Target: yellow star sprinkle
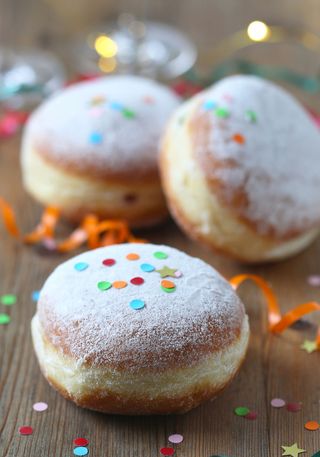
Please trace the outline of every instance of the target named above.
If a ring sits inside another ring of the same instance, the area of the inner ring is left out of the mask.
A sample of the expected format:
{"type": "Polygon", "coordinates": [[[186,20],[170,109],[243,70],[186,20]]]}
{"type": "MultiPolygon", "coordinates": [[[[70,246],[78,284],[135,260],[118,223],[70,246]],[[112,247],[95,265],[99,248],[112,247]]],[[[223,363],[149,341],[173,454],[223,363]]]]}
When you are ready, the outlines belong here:
{"type": "Polygon", "coordinates": [[[284,452],[283,451],[282,456],[285,456],[298,457],[299,454],[304,453],[307,451],[299,448],[298,449],[297,443],[292,444],[294,445],[288,446],[281,446],[284,452]]]}
{"type": "Polygon", "coordinates": [[[168,276],[175,277],[174,275],[177,270],[178,269],[173,269],[166,266],[165,266],[161,269],[155,271],[159,273],[160,273],[161,278],[168,277],[168,276]]]}
{"type": "Polygon", "coordinates": [[[317,341],[305,340],[301,346],[299,347],[304,350],[309,354],[313,353],[314,352],[318,349],[318,346],[317,341]]]}

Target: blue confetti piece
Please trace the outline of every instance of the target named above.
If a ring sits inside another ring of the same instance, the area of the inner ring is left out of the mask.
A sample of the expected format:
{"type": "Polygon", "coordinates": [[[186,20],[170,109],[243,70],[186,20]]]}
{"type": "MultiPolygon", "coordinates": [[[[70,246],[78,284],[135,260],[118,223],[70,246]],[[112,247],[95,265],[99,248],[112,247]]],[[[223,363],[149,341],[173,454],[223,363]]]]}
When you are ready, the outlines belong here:
{"type": "Polygon", "coordinates": [[[88,453],[89,452],[87,448],[80,446],[82,447],[78,447],[74,448],[73,452],[75,456],[86,456],[88,453]]]}
{"type": "Polygon", "coordinates": [[[143,300],[139,299],[133,299],[135,300],[131,300],[130,303],[131,308],[135,309],[133,310],[138,310],[144,308],[145,304],[143,300]]]}
{"type": "Polygon", "coordinates": [[[32,292],[32,299],[35,303],[36,302],[39,300],[40,292],[41,291],[36,290],[32,292]]]}
{"type": "Polygon", "coordinates": [[[111,102],[110,105],[111,109],[118,111],[122,111],[124,108],[124,107],[121,103],[117,102],[111,102]]]}
{"type": "Polygon", "coordinates": [[[217,107],[217,103],[216,102],[211,100],[208,100],[204,102],[203,107],[205,110],[209,110],[213,109],[217,107]]]}
{"type": "Polygon", "coordinates": [[[74,265],[74,269],[78,271],[83,271],[88,268],[89,264],[88,264],[84,262],[79,262],[74,265]]]}
{"type": "Polygon", "coordinates": [[[89,141],[91,144],[98,145],[102,143],[103,141],[103,135],[101,133],[97,132],[92,132],[89,137],[89,141]]]}
{"type": "Polygon", "coordinates": [[[142,263],[140,267],[142,271],[147,272],[151,272],[155,270],[155,267],[154,266],[150,264],[144,263],[143,265],[142,263]]]}

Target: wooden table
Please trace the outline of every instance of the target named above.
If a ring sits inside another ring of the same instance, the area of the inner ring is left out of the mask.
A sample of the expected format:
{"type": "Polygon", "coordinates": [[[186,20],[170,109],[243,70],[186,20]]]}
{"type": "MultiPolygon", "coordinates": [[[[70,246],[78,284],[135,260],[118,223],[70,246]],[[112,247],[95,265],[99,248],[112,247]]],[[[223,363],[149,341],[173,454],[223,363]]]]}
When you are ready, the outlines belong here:
{"type": "MultiPolygon", "coordinates": [[[[0,222],[0,294],[12,293],[18,296],[17,304],[9,308],[0,305],[0,312],[8,312],[13,320],[8,326],[0,325],[0,457],[67,457],[73,455],[72,440],[78,436],[89,438],[90,457],[157,457],[160,448],[167,445],[167,436],[173,433],[182,433],[185,442],[177,446],[176,457],[208,457],[214,455],[237,457],[277,457],[281,455],[281,445],[290,445],[295,442],[308,452],[302,456],[310,457],[320,449],[320,432],[305,431],[304,424],[307,420],[320,420],[319,398],[320,386],[320,352],[309,355],[298,347],[303,340],[314,336],[315,327],[305,330],[289,330],[281,336],[273,336],[267,333],[263,298],[253,285],[244,285],[240,292],[250,317],[252,334],[247,358],[239,375],[229,388],[215,401],[208,403],[185,415],[164,417],[122,417],[110,416],[80,409],[62,398],[49,386],[40,373],[31,343],[30,324],[36,305],[31,299],[32,290],[39,290],[47,275],[67,256],[51,254],[36,248],[26,247],[10,239],[0,222]],[[302,401],[303,411],[292,413],[270,407],[270,399],[280,397],[290,401],[302,401]],[[258,420],[250,421],[236,416],[232,410],[240,404],[258,412],[258,420]],[[32,436],[20,436],[18,430],[21,425],[30,425],[35,428],[32,436]],[[50,407],[43,413],[33,411],[32,404],[44,400],[50,407]]],[[[309,274],[320,273],[320,240],[299,256],[281,263],[248,268],[210,253],[187,239],[171,221],[157,229],[143,233],[150,241],[173,245],[210,263],[228,278],[240,272],[255,272],[271,282],[279,297],[283,311],[310,299],[320,299],[319,290],[309,287],[305,279],[309,274]]],[[[15,207],[20,224],[25,230],[34,228],[42,209],[23,192],[19,168],[19,138],[0,142],[0,195],[8,199],[15,207]]],[[[314,323],[319,316],[313,316],[314,323]]]]}

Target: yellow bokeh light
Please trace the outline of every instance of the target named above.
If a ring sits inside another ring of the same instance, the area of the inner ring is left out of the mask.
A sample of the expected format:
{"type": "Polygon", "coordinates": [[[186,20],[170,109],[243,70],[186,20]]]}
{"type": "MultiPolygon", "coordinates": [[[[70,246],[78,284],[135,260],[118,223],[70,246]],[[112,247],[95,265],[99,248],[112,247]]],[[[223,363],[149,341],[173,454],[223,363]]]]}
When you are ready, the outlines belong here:
{"type": "Polygon", "coordinates": [[[94,45],[96,52],[101,56],[106,58],[110,58],[115,56],[117,52],[118,48],[116,42],[109,37],[105,35],[101,35],[96,38],[94,45]]]}
{"type": "Polygon", "coordinates": [[[257,42],[261,41],[265,41],[269,37],[270,33],[270,28],[264,22],[260,21],[254,21],[249,24],[249,25],[247,29],[247,33],[249,38],[253,41],[257,41],[257,42]]]}
{"type": "Polygon", "coordinates": [[[114,71],[115,71],[117,64],[116,59],[112,58],[108,58],[100,57],[98,64],[100,70],[105,73],[110,73],[114,71]]]}

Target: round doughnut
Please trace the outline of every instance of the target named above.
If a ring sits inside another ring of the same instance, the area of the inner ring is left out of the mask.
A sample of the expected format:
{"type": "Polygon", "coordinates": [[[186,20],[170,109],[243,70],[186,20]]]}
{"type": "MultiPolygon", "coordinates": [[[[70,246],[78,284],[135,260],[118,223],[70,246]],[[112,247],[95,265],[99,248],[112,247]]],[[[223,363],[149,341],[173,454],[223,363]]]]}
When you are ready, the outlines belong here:
{"type": "Polygon", "coordinates": [[[170,89],[151,80],[134,76],[110,76],[74,85],[61,91],[43,104],[31,115],[25,130],[22,145],[22,169],[25,188],[31,195],[44,205],[53,205],[59,208],[67,218],[78,221],[87,213],[92,212],[102,217],[126,219],[132,226],[142,226],[154,224],[167,216],[167,210],[160,183],[157,161],[159,140],[169,115],[178,105],[178,99],[170,89]]]}
{"type": "Polygon", "coordinates": [[[52,386],[56,388],[64,397],[73,401],[80,406],[109,413],[122,414],[164,414],[185,412],[214,397],[230,382],[237,372],[245,355],[249,337],[248,320],[242,303],[228,282],[224,279],[209,265],[178,250],[166,246],[131,243],[106,247],[84,253],[60,265],[48,278],[41,291],[36,314],[31,322],[34,346],[42,372],[52,386]]]}
{"type": "Polygon", "coordinates": [[[254,76],[232,76],[222,80],[182,105],[172,117],[164,137],[160,156],[162,180],[173,216],[188,235],[203,242],[209,246],[244,262],[259,262],[281,259],[299,252],[315,239],[320,230],[320,131],[303,107],[286,91],[272,83],[254,76]]]}

